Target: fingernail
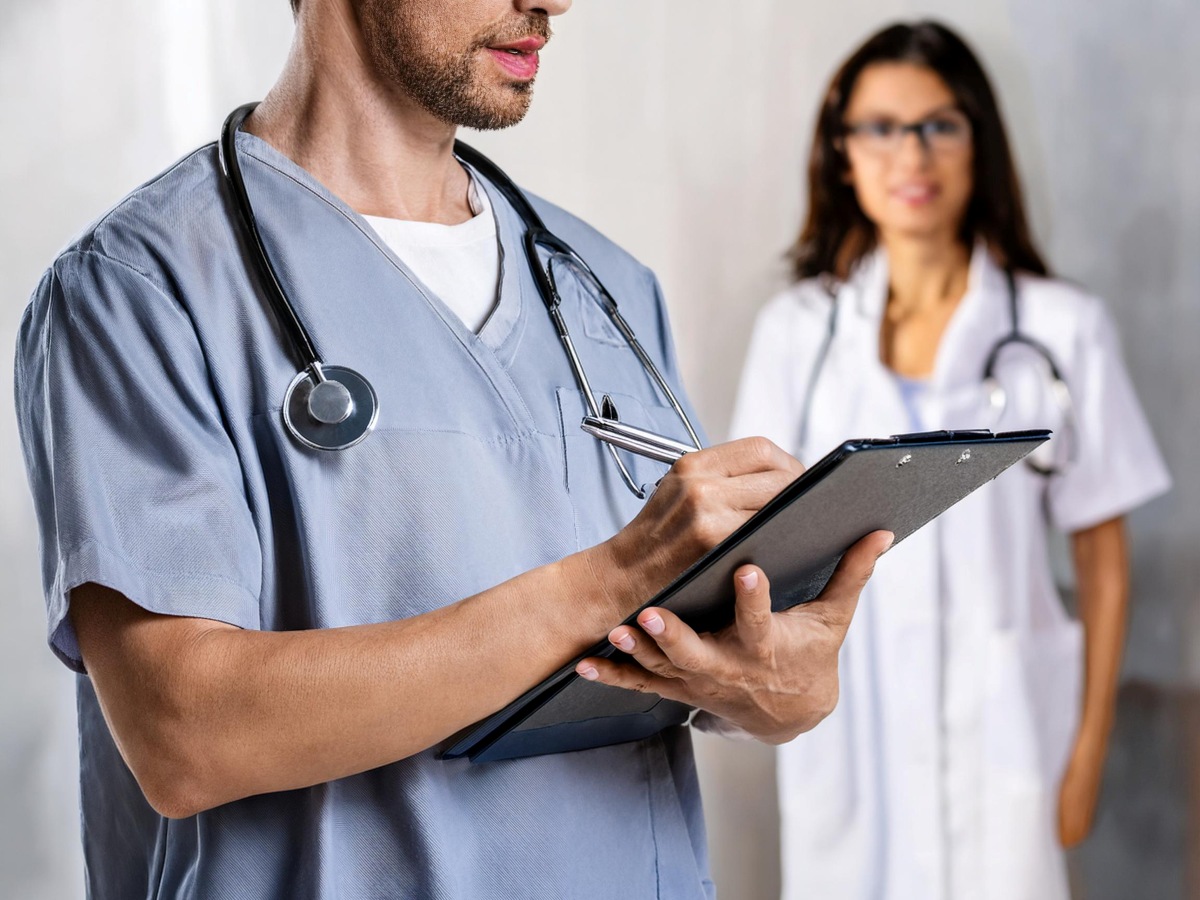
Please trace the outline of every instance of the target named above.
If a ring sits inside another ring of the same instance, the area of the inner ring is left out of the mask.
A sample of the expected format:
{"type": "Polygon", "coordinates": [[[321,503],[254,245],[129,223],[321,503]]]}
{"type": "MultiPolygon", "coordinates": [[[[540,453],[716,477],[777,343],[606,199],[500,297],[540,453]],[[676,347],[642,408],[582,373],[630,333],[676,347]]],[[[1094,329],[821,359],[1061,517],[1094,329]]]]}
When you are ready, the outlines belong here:
{"type": "Polygon", "coordinates": [[[599,676],[597,669],[593,666],[585,664],[582,664],[576,668],[577,673],[586,680],[593,681],[597,680],[599,676]]]}
{"type": "Polygon", "coordinates": [[[754,590],[758,584],[758,571],[751,571],[738,576],[738,581],[743,589],[749,591],[754,590]]]}
{"type": "Polygon", "coordinates": [[[662,619],[656,614],[651,614],[641,620],[641,624],[645,631],[652,635],[658,635],[662,633],[665,627],[662,619]]]}
{"type": "Polygon", "coordinates": [[[889,536],[881,552],[881,554],[888,551],[895,541],[895,537],[894,533],[889,533],[889,536]]]}
{"type": "Polygon", "coordinates": [[[616,639],[611,640],[614,646],[623,651],[628,652],[632,651],[635,646],[635,641],[631,634],[627,632],[616,639]]]}

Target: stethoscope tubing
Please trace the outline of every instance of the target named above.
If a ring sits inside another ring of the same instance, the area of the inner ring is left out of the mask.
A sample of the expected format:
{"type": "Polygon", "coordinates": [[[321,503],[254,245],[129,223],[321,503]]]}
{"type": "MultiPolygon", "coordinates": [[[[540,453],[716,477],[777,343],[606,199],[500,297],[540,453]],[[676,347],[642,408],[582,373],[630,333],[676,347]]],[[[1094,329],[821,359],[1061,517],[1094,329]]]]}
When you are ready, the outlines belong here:
{"type": "MultiPolygon", "coordinates": [[[[283,416],[286,427],[301,444],[314,449],[341,450],[358,444],[375,426],[378,416],[378,398],[368,380],[354,370],[339,366],[326,367],[311,337],[277,276],[266,248],[241,171],[236,145],[236,133],[258,103],[247,103],[233,111],[225,120],[218,145],[220,167],[233,192],[234,206],[269,301],[302,368],[285,393],[283,416]],[[319,392],[325,407],[330,399],[336,400],[333,418],[323,417],[313,406],[319,392]],[[292,409],[293,400],[306,404],[311,421],[297,421],[303,409],[292,409]]],[[[538,253],[540,247],[567,261],[595,285],[597,301],[687,430],[696,450],[702,443],[681,403],[620,312],[615,299],[583,259],[566,242],[549,231],[529,200],[504,172],[487,157],[458,140],[454,146],[455,155],[490,181],[518,214],[525,227],[523,245],[532,274],[591,415],[599,420],[617,420],[616,407],[608,396],[598,403],[560,310],[561,300],[550,266],[542,267],[538,253]]],[[[627,486],[640,498],[646,492],[636,484],[612,442],[605,442],[627,486]]]]}
{"type": "Polygon", "coordinates": [[[586,403],[593,425],[583,429],[604,442],[625,483],[636,496],[644,500],[648,492],[636,483],[617,451],[617,446],[663,461],[662,451],[639,443],[619,444],[613,437],[618,428],[596,428],[593,422],[614,418],[611,400],[605,396],[603,404],[597,401],[560,309],[561,298],[550,266],[543,267],[538,256],[540,246],[563,258],[594,284],[597,301],[682,423],[693,443],[692,451],[702,446],[697,432],[671,387],[647,353],[620,311],[617,302],[595,273],[572,247],[548,229],[525,195],[502,169],[482,154],[460,141],[456,141],[454,151],[459,158],[476,169],[495,186],[519,215],[525,227],[523,246],[529,267],[586,403]]]}
{"type": "MultiPolygon", "coordinates": [[[[1050,375],[1052,394],[1064,418],[1065,431],[1070,433],[1069,439],[1073,441],[1075,427],[1072,396],[1066,380],[1051,350],[1045,344],[1020,330],[1019,294],[1015,273],[1007,267],[1004,271],[1010,327],[1008,333],[994,343],[985,358],[981,379],[997,422],[1002,417],[1007,405],[1007,394],[999,384],[995,374],[1001,352],[1008,346],[1021,345],[1029,347],[1045,362],[1050,375]]],[[[825,283],[824,287],[829,299],[830,305],[826,331],[811,370],[802,403],[797,435],[797,452],[802,451],[807,442],[812,408],[818,384],[823,373],[837,332],[839,305],[836,285],[825,283]]],[[[1061,469],[1041,465],[1032,459],[1026,462],[1037,473],[1044,476],[1057,474],[1061,469]]]]}
{"type": "Polygon", "coordinates": [[[285,332],[296,357],[304,369],[321,368],[322,361],[313,341],[282,286],[271,263],[259,228],[242,174],[236,147],[236,135],[244,121],[257,107],[259,103],[248,103],[239,107],[225,120],[218,148],[220,166],[235,194],[235,207],[244,227],[243,231],[252,243],[252,257],[274,311],[283,323],[285,332]]]}

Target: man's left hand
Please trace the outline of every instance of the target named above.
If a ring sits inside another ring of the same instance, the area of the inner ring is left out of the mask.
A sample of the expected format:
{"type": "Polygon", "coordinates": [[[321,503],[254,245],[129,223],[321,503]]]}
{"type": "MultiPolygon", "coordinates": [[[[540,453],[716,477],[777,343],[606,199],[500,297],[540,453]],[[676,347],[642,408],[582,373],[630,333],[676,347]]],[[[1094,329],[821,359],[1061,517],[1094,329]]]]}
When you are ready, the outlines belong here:
{"type": "Polygon", "coordinates": [[[844,556],[824,591],[813,601],[773,614],[768,580],[762,570],[752,564],[739,567],[734,576],[736,598],[734,623],[715,633],[699,634],[666,609],[648,607],[637,615],[638,628],[621,625],[608,635],[612,644],[632,657],[631,663],[588,657],[575,670],[586,679],[680,701],[715,715],[766,743],[783,743],[808,730],[832,711],[838,699],[838,654],[861,593],[879,556],[891,546],[893,535],[877,531],[855,544],[844,556]]]}

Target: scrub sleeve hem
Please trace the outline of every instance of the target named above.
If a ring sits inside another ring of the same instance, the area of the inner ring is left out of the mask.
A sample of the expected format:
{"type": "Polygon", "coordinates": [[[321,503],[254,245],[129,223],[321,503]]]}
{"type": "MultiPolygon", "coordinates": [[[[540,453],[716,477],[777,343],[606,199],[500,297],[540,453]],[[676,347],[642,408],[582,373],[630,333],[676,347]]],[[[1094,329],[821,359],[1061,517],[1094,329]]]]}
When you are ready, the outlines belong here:
{"type": "Polygon", "coordinates": [[[70,591],[87,583],[94,583],[118,592],[146,611],[158,614],[209,619],[226,623],[242,629],[256,630],[260,628],[259,601],[255,592],[226,576],[201,573],[154,571],[138,565],[94,540],[90,539],[62,555],[48,599],[50,610],[48,641],[51,649],[60,660],[75,672],[86,674],[76,636],[68,616],[70,591]]]}

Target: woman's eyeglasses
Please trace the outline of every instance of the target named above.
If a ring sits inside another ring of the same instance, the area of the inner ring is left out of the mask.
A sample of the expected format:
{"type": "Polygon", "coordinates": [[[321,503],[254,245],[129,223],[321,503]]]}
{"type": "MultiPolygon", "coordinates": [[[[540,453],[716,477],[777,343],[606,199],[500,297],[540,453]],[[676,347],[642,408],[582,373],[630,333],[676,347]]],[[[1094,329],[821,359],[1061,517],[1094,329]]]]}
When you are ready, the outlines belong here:
{"type": "Polygon", "coordinates": [[[844,140],[867,154],[883,157],[893,156],[899,152],[907,135],[911,134],[916,137],[923,150],[935,155],[951,155],[961,152],[970,145],[972,133],[970,121],[965,114],[957,110],[946,110],[914,122],[904,123],[881,117],[846,123],[843,130],[844,140]]]}

